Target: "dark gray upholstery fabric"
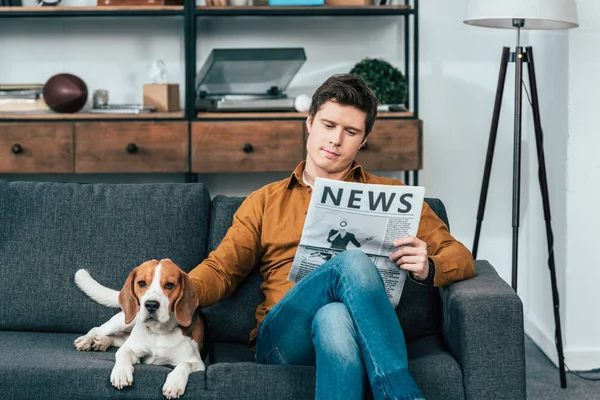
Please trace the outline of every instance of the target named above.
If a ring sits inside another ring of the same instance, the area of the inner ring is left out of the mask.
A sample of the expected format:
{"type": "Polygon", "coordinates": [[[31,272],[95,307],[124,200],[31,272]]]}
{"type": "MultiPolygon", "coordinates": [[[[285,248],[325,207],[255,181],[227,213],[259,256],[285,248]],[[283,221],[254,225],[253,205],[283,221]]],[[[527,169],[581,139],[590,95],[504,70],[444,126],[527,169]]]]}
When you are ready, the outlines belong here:
{"type": "Polygon", "coordinates": [[[522,302],[510,286],[502,279],[488,262],[476,260],[475,264],[476,276],[469,280],[458,282],[440,290],[442,299],[443,334],[452,354],[460,363],[464,372],[465,393],[468,399],[526,399],[526,393],[524,334],[522,302]],[[493,360],[493,369],[488,365],[493,360]]]}
{"type": "MultiPolygon", "coordinates": [[[[314,399],[315,372],[314,367],[298,366],[260,366],[254,362],[254,354],[246,345],[229,343],[216,343],[211,354],[211,364],[207,371],[207,389],[211,398],[218,399],[266,398],[279,399],[314,399]],[[243,381],[239,378],[248,377],[243,381]]],[[[453,357],[444,349],[437,336],[432,335],[412,341],[407,347],[409,358],[409,369],[428,400],[461,400],[465,398],[463,389],[461,368],[453,357]]]]}
{"type": "Polygon", "coordinates": [[[203,184],[85,184],[38,182],[0,182],[0,287],[0,329],[63,332],[84,332],[108,320],[116,311],[99,305],[85,296],[74,283],[74,273],[80,268],[85,268],[102,284],[120,290],[130,271],[142,262],[149,259],[170,258],[185,270],[190,270],[205,258],[210,204],[208,191],[203,184]]]}
{"type": "MultiPolygon", "coordinates": [[[[250,331],[255,325],[255,309],[264,299],[259,287],[262,280],[257,267],[231,296],[204,310],[211,323],[211,332],[217,340],[222,341],[240,343],[247,343],[250,331]]],[[[404,332],[407,341],[435,333],[439,327],[439,294],[437,288],[422,286],[407,279],[402,296],[396,311],[404,332]]],[[[213,199],[211,213],[211,225],[209,233],[208,250],[212,251],[217,247],[231,225],[234,214],[245,198],[240,197],[229,197],[218,195],[213,199]]],[[[437,215],[448,225],[446,212],[442,202],[438,199],[426,198],[426,201],[437,215]]]]}
{"type": "Polygon", "coordinates": [[[231,400],[263,399],[282,400],[290,399],[291,400],[314,399],[315,383],[315,367],[303,366],[283,366],[263,365],[252,362],[235,362],[233,363],[222,363],[210,366],[206,372],[206,379],[207,391],[204,398],[212,399],[231,400]]]}
{"type": "MultiPolygon", "coordinates": [[[[119,390],[113,387],[110,382],[110,374],[114,364],[114,350],[105,353],[97,352],[79,352],[73,347],[73,342],[78,335],[74,334],[19,332],[0,331],[0,342],[2,346],[0,353],[0,386],[2,390],[2,397],[8,399],[42,399],[46,400],[59,399],[87,400],[123,398],[164,400],[162,393],[162,387],[171,368],[166,366],[144,365],[135,365],[133,386],[119,390]]],[[[190,374],[184,399],[199,399],[204,398],[205,377],[204,372],[190,374]]]]}

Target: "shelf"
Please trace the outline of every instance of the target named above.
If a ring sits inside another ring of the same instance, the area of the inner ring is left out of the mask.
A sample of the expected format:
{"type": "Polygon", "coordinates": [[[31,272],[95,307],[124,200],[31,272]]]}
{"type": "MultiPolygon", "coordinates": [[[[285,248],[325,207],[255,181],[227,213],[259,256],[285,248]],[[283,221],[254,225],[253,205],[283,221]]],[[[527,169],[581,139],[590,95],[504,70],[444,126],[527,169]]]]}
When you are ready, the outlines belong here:
{"type": "Polygon", "coordinates": [[[77,113],[56,113],[52,112],[44,113],[0,113],[0,121],[11,121],[16,122],[46,120],[62,121],[69,120],[91,120],[95,121],[102,120],[184,120],[184,115],[183,111],[177,112],[160,112],[137,114],[96,114],[83,112],[77,113]]]}
{"type": "MultiPolygon", "coordinates": [[[[236,7],[232,6],[222,7],[213,7],[201,6],[196,8],[196,16],[353,16],[402,15],[414,14],[413,6],[399,5],[397,6],[308,6],[303,7],[281,6],[248,6],[236,7]]],[[[47,17],[105,17],[128,16],[184,16],[184,6],[118,6],[66,7],[58,6],[56,7],[0,7],[0,18],[47,17]]]]}
{"type": "Polygon", "coordinates": [[[127,16],[184,16],[184,6],[111,6],[89,7],[16,7],[0,7],[0,18],[33,17],[104,17],[127,16]]]}
{"type": "MultiPolygon", "coordinates": [[[[299,120],[306,119],[308,113],[292,112],[257,112],[235,113],[230,112],[214,113],[203,112],[197,114],[197,120],[201,121],[204,120],[269,120],[274,119],[279,120],[286,119],[299,120]]],[[[414,119],[414,114],[409,111],[405,112],[379,112],[376,119],[414,119]]]]}
{"type": "Polygon", "coordinates": [[[202,6],[196,8],[196,12],[197,16],[341,16],[350,16],[401,15],[407,15],[415,13],[412,6],[404,5],[396,6],[306,6],[302,7],[286,6],[267,6],[215,7],[202,6]]]}

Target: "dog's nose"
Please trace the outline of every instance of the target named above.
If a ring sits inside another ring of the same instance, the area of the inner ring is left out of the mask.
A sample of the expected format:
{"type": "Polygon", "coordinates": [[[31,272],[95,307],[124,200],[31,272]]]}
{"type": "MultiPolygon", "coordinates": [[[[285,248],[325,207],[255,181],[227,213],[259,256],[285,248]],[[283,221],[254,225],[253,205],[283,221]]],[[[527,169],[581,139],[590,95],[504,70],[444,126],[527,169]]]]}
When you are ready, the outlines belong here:
{"type": "Polygon", "coordinates": [[[159,301],[149,300],[144,303],[146,309],[151,313],[155,312],[159,307],[159,301]]]}

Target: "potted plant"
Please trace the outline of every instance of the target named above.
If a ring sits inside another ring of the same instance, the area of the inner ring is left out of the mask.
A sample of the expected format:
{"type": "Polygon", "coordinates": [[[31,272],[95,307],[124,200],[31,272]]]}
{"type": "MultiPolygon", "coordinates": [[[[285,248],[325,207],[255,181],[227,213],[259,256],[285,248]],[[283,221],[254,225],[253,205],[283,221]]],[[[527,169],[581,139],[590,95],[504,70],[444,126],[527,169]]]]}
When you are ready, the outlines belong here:
{"type": "Polygon", "coordinates": [[[357,74],[362,77],[377,96],[381,104],[406,104],[408,92],[408,86],[407,81],[402,72],[385,60],[379,59],[365,58],[359,62],[351,69],[350,73],[357,74]]]}

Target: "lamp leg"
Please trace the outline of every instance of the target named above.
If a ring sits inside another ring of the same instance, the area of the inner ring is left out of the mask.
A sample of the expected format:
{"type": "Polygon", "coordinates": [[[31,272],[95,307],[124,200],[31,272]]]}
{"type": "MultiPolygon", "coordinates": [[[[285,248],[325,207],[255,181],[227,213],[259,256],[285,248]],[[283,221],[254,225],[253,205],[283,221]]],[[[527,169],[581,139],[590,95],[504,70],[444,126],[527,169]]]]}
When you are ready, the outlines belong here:
{"type": "Polygon", "coordinates": [[[487,150],[483,177],[479,201],[477,216],[477,222],[475,232],[474,243],[472,249],[473,258],[476,259],[483,217],[486,203],[493,157],[495,146],[502,100],[506,74],[507,66],[509,59],[509,47],[503,47],[501,59],[500,69],[496,93],[491,126],[487,150]]]}
{"type": "Polygon", "coordinates": [[[522,101],[523,51],[523,47],[517,46],[515,52],[515,99],[514,122],[513,164],[513,187],[512,210],[512,288],[517,293],[518,271],[518,244],[520,211],[520,188],[521,166],[521,153],[522,101]]]}
{"type": "Polygon", "coordinates": [[[543,146],[543,133],[542,131],[535,74],[533,52],[532,47],[527,47],[526,52],[528,67],[529,82],[530,86],[534,123],[538,161],[538,175],[543,205],[543,209],[546,228],[547,240],[549,255],[548,262],[550,273],[551,282],[555,324],[555,339],[558,357],[561,388],[567,388],[562,341],[559,301],[555,267],[553,231],[552,233],[549,199],[548,187],[543,146]]]}

